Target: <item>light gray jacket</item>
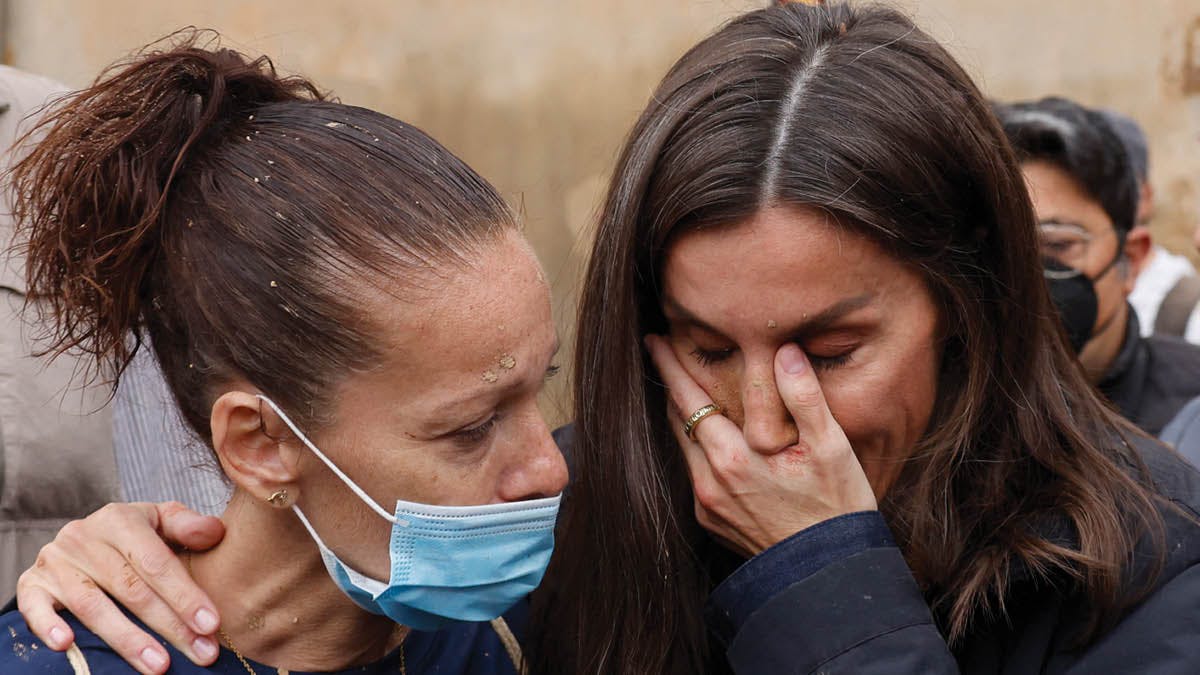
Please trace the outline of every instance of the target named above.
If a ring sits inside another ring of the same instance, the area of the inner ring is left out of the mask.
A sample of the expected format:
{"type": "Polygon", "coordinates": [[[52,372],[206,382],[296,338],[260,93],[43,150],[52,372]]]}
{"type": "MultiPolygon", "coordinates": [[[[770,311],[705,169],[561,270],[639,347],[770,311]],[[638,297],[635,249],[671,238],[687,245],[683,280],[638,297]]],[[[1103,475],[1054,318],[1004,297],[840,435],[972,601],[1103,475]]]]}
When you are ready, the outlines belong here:
{"type": "MultiPolygon", "coordinates": [[[[25,288],[23,263],[16,251],[8,252],[13,233],[7,185],[0,179],[0,291],[0,598],[11,597],[19,573],[32,564],[40,547],[51,540],[61,525],[118,498],[119,492],[113,451],[111,417],[107,403],[110,391],[104,384],[81,389],[71,375],[80,362],[66,354],[52,362],[31,355],[37,351],[37,331],[20,317],[25,288]]],[[[66,90],[62,84],[0,65],[0,175],[5,174],[15,155],[9,148],[29,124],[25,118],[53,96],[66,90]]]]}

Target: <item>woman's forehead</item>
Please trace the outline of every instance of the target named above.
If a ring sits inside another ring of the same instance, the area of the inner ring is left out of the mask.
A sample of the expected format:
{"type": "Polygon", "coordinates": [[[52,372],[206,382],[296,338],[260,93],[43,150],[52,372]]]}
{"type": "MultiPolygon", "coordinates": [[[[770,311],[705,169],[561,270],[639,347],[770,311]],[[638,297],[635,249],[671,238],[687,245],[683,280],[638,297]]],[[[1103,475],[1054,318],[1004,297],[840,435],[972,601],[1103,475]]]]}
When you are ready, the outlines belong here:
{"type": "Polygon", "coordinates": [[[500,386],[531,368],[544,369],[545,352],[552,352],[556,341],[548,287],[538,263],[526,246],[507,237],[472,254],[470,263],[441,276],[411,301],[378,308],[385,355],[385,370],[395,372],[394,385],[417,391],[500,386]]]}
{"type": "Polygon", "coordinates": [[[663,268],[664,299],[698,313],[712,313],[739,316],[756,321],[764,314],[790,307],[806,308],[813,313],[852,297],[883,295],[901,264],[874,243],[815,210],[784,207],[764,210],[749,220],[730,227],[693,231],[680,236],[667,251],[663,268]]]}

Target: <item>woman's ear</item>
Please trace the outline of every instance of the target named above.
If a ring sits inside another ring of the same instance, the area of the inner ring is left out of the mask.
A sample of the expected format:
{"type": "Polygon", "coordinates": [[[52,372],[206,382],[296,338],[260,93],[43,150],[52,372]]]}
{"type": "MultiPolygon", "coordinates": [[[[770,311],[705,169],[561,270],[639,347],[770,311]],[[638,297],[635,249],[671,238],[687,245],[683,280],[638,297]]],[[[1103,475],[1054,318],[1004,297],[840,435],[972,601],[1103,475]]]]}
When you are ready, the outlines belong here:
{"type": "Polygon", "coordinates": [[[298,449],[287,440],[292,438],[291,433],[271,434],[264,416],[269,409],[255,394],[244,391],[228,391],[220,396],[213,405],[211,419],[213,447],[226,474],[235,484],[254,497],[278,507],[290,506],[298,498],[298,449]]]}

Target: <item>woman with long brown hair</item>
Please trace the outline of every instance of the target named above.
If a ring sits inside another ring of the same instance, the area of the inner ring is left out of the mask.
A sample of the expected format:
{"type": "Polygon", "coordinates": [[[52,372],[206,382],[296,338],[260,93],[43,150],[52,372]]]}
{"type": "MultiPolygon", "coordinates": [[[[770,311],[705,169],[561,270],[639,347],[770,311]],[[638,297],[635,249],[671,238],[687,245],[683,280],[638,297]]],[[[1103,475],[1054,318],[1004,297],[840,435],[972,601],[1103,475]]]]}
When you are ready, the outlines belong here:
{"type": "Polygon", "coordinates": [[[1174,454],[1143,437],[1099,401],[1065,348],[1043,278],[1035,220],[1018,165],[984,97],[946,50],[893,9],[787,5],[744,15],[692,49],[669,71],[629,136],[604,207],[582,299],[576,371],[575,465],[579,473],[544,602],[538,656],[568,672],[711,672],[731,663],[736,672],[1150,672],[1192,671],[1200,661],[1200,631],[1189,609],[1200,601],[1200,531],[1195,523],[1200,477],[1174,454]]]}
{"type": "MultiPolygon", "coordinates": [[[[1169,450],[1140,435],[1100,402],[1068,353],[1044,283],[1033,213],[1014,155],[981,93],[947,52],[903,15],[887,8],[785,4],[742,15],[688,52],[667,74],[625,144],[602,215],[582,300],[575,374],[574,481],[559,529],[561,542],[536,601],[529,646],[534,673],[865,673],[1192,672],[1200,656],[1200,527],[1200,476],[1169,450]]],[[[34,572],[26,588],[44,612],[47,593],[74,602],[51,574],[34,572]]],[[[151,577],[161,597],[187,594],[176,610],[197,606],[187,582],[151,577]]],[[[117,576],[71,562],[57,576],[78,565],[108,588],[119,586],[117,576]]],[[[87,531],[105,542],[131,541],[105,533],[98,518],[87,531]]],[[[122,544],[92,542],[52,549],[70,552],[122,544]]]]}

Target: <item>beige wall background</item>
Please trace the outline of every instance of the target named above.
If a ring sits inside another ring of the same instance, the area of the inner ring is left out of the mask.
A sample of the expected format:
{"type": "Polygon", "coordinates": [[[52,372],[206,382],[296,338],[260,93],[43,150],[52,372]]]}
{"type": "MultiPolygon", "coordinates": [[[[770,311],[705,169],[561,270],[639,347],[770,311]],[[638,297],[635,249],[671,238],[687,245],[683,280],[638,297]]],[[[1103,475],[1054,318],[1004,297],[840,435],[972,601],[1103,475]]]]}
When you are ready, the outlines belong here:
{"type": "MultiPolygon", "coordinates": [[[[766,0],[589,0],[493,0],[485,3],[438,0],[172,0],[0,0],[4,61],[78,87],[87,83],[102,67],[143,44],[186,25],[215,28],[226,36],[226,44],[245,51],[271,54],[282,70],[306,74],[350,103],[377,109],[423,127],[491,179],[526,215],[527,230],[553,282],[559,322],[565,338],[570,336],[578,281],[588,245],[589,229],[622,138],[661,75],[688,46],[736,14],[765,4],[766,0]]],[[[1152,179],[1160,206],[1154,234],[1168,247],[1194,255],[1190,232],[1200,220],[1200,1],[1189,0],[899,0],[929,32],[947,44],[992,97],[1011,100],[1057,94],[1122,111],[1141,121],[1151,139],[1152,179]]],[[[565,415],[564,377],[550,397],[558,419],[565,415]]]]}

